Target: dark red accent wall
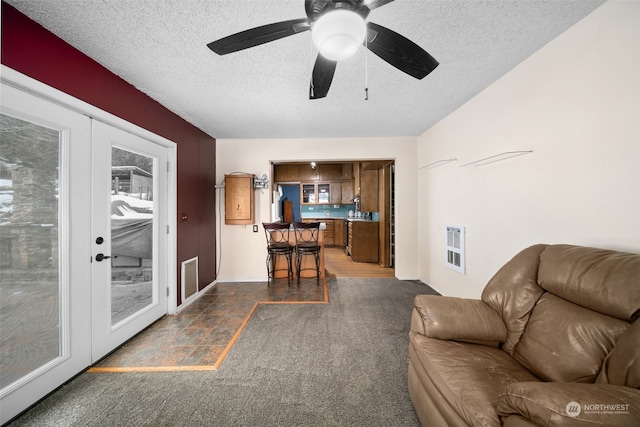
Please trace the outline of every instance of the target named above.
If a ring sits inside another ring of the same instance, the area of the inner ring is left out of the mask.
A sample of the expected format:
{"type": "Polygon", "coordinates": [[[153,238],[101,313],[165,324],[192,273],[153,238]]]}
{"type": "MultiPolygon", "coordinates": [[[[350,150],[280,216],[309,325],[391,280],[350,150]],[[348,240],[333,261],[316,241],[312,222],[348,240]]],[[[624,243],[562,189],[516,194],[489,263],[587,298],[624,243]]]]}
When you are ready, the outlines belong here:
{"type": "MultiPolygon", "coordinates": [[[[216,237],[215,186],[215,139],[173,113],[154,100],[21,13],[2,1],[2,27],[1,60],[4,65],[172,141],[177,144],[177,205],[178,221],[177,240],[178,272],[177,285],[180,290],[180,263],[195,256],[199,256],[199,287],[203,288],[215,279],[216,266],[215,245],[216,237]],[[188,221],[180,221],[180,213],[188,213],[188,221]]],[[[176,292],[180,304],[180,292],[176,292]]]]}

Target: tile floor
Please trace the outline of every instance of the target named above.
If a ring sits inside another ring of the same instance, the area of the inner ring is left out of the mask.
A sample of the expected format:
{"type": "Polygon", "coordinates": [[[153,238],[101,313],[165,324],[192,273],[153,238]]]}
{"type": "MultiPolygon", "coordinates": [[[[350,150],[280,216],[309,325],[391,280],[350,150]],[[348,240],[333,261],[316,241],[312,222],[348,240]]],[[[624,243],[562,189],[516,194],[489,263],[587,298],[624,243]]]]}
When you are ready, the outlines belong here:
{"type": "Polygon", "coordinates": [[[177,315],[162,318],[94,366],[89,372],[176,370],[216,370],[242,330],[258,303],[328,303],[328,295],[326,280],[318,286],[315,278],[303,280],[299,287],[293,283],[289,287],[286,279],[280,279],[267,286],[266,282],[226,283],[218,283],[177,315]]]}

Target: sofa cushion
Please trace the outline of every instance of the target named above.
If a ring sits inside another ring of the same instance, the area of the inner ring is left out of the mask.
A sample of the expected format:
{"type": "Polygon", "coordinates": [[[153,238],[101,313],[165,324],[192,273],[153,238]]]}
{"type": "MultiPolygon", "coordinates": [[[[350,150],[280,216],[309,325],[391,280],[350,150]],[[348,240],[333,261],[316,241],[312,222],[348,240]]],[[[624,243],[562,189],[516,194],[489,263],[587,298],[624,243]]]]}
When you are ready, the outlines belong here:
{"type": "Polygon", "coordinates": [[[489,343],[495,346],[506,339],[506,328],[501,318],[492,307],[480,300],[431,295],[417,295],[414,300],[414,309],[418,313],[412,313],[412,330],[428,337],[485,344],[489,343]]]}
{"type": "Polygon", "coordinates": [[[439,395],[436,399],[442,399],[460,415],[468,425],[479,426],[500,426],[501,424],[496,412],[496,406],[499,395],[507,384],[524,381],[537,381],[539,380],[520,365],[507,353],[497,348],[474,344],[435,339],[412,333],[410,337],[410,343],[413,347],[420,363],[435,386],[439,395]]]}
{"type": "Polygon", "coordinates": [[[640,388],[640,321],[636,320],[618,339],[613,350],[607,356],[596,382],[640,388]]]}
{"type": "Polygon", "coordinates": [[[600,249],[567,245],[553,245],[548,247],[541,253],[538,280],[539,285],[544,289],[566,300],[595,311],[625,320],[632,320],[640,311],[640,257],[636,254],[600,249]]]}
{"type": "Polygon", "coordinates": [[[627,322],[599,313],[564,300],[550,293],[545,293],[539,300],[532,312],[526,329],[513,354],[514,358],[538,377],[545,381],[574,382],[594,382],[606,356],[613,347],[618,338],[628,327],[627,322]]]}
{"type": "Polygon", "coordinates": [[[499,397],[497,408],[497,412],[501,417],[522,416],[540,426],[568,427],[589,426],[637,426],[640,418],[640,391],[629,387],[616,386],[605,384],[559,383],[537,382],[510,383],[499,397]]]}

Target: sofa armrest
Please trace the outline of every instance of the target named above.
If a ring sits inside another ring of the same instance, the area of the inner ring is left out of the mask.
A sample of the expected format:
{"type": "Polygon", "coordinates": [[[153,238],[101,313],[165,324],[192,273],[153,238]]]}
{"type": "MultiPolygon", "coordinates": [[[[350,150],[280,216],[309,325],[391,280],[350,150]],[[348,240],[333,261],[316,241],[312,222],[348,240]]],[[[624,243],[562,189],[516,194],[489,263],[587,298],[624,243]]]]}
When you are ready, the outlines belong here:
{"type": "Polygon", "coordinates": [[[496,311],[487,304],[480,300],[428,295],[417,295],[414,301],[414,309],[412,314],[411,331],[432,338],[496,345],[506,339],[507,331],[503,321],[496,311]]]}
{"type": "Polygon", "coordinates": [[[536,424],[547,426],[592,426],[597,425],[636,426],[640,424],[640,390],[629,387],[606,384],[543,382],[520,382],[508,385],[498,399],[496,411],[504,420],[511,416],[520,416],[532,421],[536,424]]]}

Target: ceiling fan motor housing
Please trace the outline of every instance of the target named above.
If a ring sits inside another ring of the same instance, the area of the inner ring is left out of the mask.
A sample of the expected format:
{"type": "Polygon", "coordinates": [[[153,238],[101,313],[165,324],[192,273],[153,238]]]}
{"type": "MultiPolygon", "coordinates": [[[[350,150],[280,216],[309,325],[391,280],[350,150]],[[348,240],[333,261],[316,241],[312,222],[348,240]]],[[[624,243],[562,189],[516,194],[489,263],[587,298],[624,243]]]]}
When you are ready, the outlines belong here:
{"type": "Polygon", "coordinates": [[[361,4],[362,0],[341,0],[337,1],[333,0],[307,0],[305,3],[305,7],[308,18],[311,23],[315,22],[319,17],[332,10],[340,10],[340,9],[353,11],[359,15],[365,20],[371,10],[361,4]]]}

